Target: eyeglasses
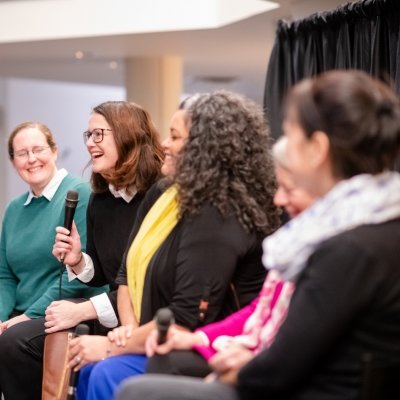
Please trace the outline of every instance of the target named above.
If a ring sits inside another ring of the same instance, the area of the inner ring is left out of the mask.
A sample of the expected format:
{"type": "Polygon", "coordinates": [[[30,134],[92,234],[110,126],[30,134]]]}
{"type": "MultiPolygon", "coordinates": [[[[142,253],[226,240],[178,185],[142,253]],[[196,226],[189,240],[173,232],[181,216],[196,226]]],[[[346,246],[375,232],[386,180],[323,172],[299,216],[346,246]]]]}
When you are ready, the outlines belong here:
{"type": "Polygon", "coordinates": [[[13,153],[13,156],[21,160],[25,160],[29,158],[29,154],[32,153],[35,157],[39,157],[45,154],[45,152],[51,147],[49,146],[36,146],[29,150],[27,149],[18,151],[13,153]]]}
{"type": "Polygon", "coordinates": [[[112,131],[112,129],[102,128],[97,128],[91,131],[85,131],[83,134],[84,143],[86,144],[89,139],[92,138],[92,141],[95,143],[99,143],[103,141],[105,133],[105,131],[112,131]]]}

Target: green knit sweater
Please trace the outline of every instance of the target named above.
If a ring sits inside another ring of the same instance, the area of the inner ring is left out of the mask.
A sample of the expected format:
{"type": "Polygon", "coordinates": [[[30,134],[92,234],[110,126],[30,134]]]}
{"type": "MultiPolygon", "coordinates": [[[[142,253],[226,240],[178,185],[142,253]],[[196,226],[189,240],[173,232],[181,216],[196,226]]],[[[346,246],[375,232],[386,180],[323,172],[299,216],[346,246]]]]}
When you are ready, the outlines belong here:
{"type": "MultiPolygon", "coordinates": [[[[74,219],[80,233],[82,245],[86,243],[86,210],[90,192],[89,185],[80,178],[67,175],[61,183],[50,202],[45,197],[33,198],[29,205],[24,205],[27,198],[27,193],[17,198],[10,203],[5,212],[2,227],[0,251],[0,321],[8,320],[12,312],[24,313],[31,318],[35,318],[43,316],[48,305],[53,301],[59,299],[59,277],[60,265],[52,253],[56,226],[62,226],[64,222],[65,198],[68,190],[77,190],[79,194],[79,200],[74,219]]],[[[106,287],[92,288],[87,286],[76,279],[69,283],[65,269],[62,278],[62,298],[90,297],[108,290],[106,287]]]]}

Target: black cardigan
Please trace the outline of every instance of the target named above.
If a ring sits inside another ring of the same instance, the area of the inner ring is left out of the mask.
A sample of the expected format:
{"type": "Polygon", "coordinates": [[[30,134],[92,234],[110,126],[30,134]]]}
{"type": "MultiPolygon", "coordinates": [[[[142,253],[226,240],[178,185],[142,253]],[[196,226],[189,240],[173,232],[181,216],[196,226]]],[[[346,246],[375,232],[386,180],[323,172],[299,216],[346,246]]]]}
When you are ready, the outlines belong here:
{"type": "Polygon", "coordinates": [[[291,302],[287,317],[271,347],[263,351],[241,370],[239,377],[240,399],[331,400],[359,400],[361,357],[363,353],[370,352],[386,357],[400,358],[400,219],[382,224],[363,226],[353,229],[329,239],[320,245],[311,257],[299,281],[291,302]]]}
{"type": "MultiPolygon", "coordinates": [[[[174,313],[176,322],[190,329],[221,319],[237,309],[236,303],[241,307],[248,304],[258,293],[265,278],[266,272],[261,263],[261,235],[246,232],[234,215],[224,219],[217,209],[209,204],[201,209],[199,214],[189,218],[183,217],[178,223],[151,259],[146,274],[144,289],[140,325],[149,322],[159,308],[168,306],[174,313]],[[202,298],[210,303],[203,319],[199,308],[202,298]],[[235,286],[236,302],[230,284],[235,286]]],[[[147,194],[138,213],[138,220],[132,233],[130,243],[136,234],[146,213],[163,192],[156,184],[147,194]]],[[[117,279],[118,284],[127,284],[126,264],[124,262],[117,279]]]]}

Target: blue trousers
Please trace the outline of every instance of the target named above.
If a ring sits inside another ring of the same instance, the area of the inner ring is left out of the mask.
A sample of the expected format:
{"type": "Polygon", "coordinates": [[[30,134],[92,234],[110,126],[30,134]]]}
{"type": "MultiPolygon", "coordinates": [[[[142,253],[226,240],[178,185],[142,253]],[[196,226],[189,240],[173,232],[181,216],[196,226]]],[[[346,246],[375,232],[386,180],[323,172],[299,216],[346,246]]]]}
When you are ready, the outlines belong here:
{"type": "Polygon", "coordinates": [[[113,399],[117,388],[121,382],[130,377],[143,374],[145,370],[148,358],[144,355],[127,354],[125,355],[114,356],[98,362],[90,364],[81,369],[79,375],[76,396],[77,400],[109,400],[113,399]]]}

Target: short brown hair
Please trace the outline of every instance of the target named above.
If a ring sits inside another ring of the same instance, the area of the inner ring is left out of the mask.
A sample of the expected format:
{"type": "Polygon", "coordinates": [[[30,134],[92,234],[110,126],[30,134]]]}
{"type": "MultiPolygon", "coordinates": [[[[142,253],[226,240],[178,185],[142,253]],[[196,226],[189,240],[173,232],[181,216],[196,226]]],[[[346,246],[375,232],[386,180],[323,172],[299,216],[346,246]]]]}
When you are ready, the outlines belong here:
{"type": "Polygon", "coordinates": [[[32,128],[37,129],[42,132],[46,139],[47,143],[53,152],[58,148],[56,144],[52,133],[48,127],[44,123],[37,122],[27,121],[29,122],[24,122],[16,126],[13,130],[9,136],[8,141],[8,152],[11,162],[14,158],[14,153],[13,142],[16,135],[22,130],[28,128],[32,128]]]}

